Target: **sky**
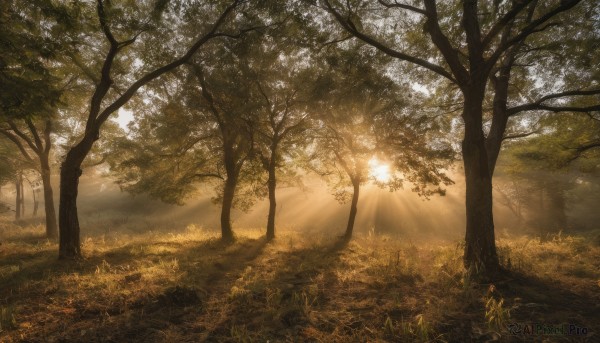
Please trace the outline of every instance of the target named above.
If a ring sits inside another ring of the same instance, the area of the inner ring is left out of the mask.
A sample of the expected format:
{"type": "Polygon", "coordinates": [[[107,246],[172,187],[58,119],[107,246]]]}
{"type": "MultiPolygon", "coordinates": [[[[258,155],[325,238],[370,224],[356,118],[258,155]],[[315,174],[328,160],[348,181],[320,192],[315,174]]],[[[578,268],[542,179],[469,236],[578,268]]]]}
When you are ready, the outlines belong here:
{"type": "Polygon", "coordinates": [[[128,129],[128,124],[132,121],[134,120],[133,112],[129,110],[122,108],[120,108],[118,112],[116,120],[120,127],[126,131],[126,132],[130,131],[128,129]]]}

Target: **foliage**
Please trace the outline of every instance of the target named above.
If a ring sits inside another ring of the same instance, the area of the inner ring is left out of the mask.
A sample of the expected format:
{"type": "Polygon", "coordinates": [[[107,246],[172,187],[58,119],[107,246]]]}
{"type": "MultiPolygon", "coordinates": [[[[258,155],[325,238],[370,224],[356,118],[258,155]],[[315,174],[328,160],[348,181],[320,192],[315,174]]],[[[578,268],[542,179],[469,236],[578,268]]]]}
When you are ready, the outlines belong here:
{"type": "Polygon", "coordinates": [[[46,115],[58,104],[61,93],[59,78],[52,73],[50,61],[56,56],[59,45],[53,39],[52,35],[46,33],[46,27],[55,24],[46,21],[45,14],[49,12],[60,13],[59,9],[53,7],[49,1],[34,1],[36,6],[27,5],[25,1],[11,0],[0,3],[0,49],[2,53],[0,57],[0,119],[46,115]]]}
{"type": "Polygon", "coordinates": [[[454,154],[441,136],[436,137],[440,123],[429,113],[419,110],[420,98],[407,88],[407,84],[399,84],[388,75],[389,60],[365,49],[362,44],[347,44],[335,50],[330,49],[322,54],[327,63],[322,67],[321,76],[314,92],[320,94],[316,109],[315,143],[312,148],[314,155],[308,155],[312,162],[311,169],[329,179],[337,199],[342,201],[348,198],[346,187],[354,180],[364,183],[374,178],[369,173],[369,161],[374,158],[391,165],[391,178],[385,182],[373,180],[383,187],[388,187],[392,190],[402,187],[404,181],[411,182],[414,191],[426,196],[444,192],[439,186],[453,183],[442,171],[454,154]]]}

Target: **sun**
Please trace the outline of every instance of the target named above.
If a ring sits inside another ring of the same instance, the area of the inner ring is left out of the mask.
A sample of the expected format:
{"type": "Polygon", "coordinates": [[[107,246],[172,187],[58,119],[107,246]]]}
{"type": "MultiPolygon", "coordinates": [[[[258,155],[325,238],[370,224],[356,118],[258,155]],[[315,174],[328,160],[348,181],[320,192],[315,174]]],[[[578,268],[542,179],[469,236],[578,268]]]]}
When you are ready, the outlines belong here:
{"type": "Polygon", "coordinates": [[[373,158],[368,162],[370,170],[370,174],[376,181],[381,182],[388,182],[391,178],[389,165],[381,163],[380,161],[375,158],[373,158]]]}

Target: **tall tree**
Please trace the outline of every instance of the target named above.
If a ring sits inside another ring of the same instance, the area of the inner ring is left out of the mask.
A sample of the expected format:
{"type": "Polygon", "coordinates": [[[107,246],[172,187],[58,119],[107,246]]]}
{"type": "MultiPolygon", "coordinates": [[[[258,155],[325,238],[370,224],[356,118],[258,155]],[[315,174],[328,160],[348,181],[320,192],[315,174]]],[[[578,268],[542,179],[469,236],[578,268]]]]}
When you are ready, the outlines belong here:
{"type": "MultiPolygon", "coordinates": [[[[208,42],[218,37],[237,36],[254,29],[248,26],[238,30],[227,24],[233,22],[234,12],[241,7],[245,7],[246,3],[241,0],[234,0],[228,3],[218,2],[210,2],[188,5],[184,2],[168,3],[160,0],[155,7],[151,2],[129,3],[120,7],[106,1],[98,0],[96,6],[96,15],[104,40],[106,52],[94,91],[90,99],[90,105],[84,133],[79,142],[70,148],[66,155],[61,167],[60,205],[59,210],[59,227],[60,233],[59,258],[77,258],[81,257],[80,240],[80,230],[77,209],[78,182],[82,173],[81,165],[100,135],[100,129],[110,116],[126,104],[145,85],[191,60],[195,53],[208,42]],[[175,40],[170,34],[182,34],[181,30],[168,25],[167,20],[174,20],[187,30],[201,22],[210,22],[200,26],[200,34],[188,32],[184,37],[197,36],[187,42],[188,46],[185,50],[177,49],[171,53],[165,52],[170,48],[158,43],[162,40],[175,40]],[[146,49],[147,55],[143,56],[132,53],[128,55],[123,53],[134,49],[139,38],[148,36],[143,45],[146,49]],[[119,73],[117,78],[114,74],[121,61],[129,59],[132,69],[132,73],[119,73]],[[140,12],[148,13],[145,20],[135,20],[140,12]],[[152,44],[165,48],[157,52],[150,49],[152,44]],[[189,22],[182,22],[179,18],[186,18],[189,22]],[[141,63],[142,67],[136,67],[135,63],[141,63]],[[165,20],[165,13],[171,13],[165,20]],[[124,83],[117,85],[116,80],[124,83]]],[[[82,6],[79,2],[73,6],[82,6]]]]}
{"type": "Polygon", "coordinates": [[[268,176],[267,184],[269,205],[267,220],[266,235],[267,241],[275,238],[276,191],[278,183],[278,174],[283,174],[284,168],[291,177],[292,167],[290,165],[296,152],[306,146],[308,140],[305,134],[311,125],[307,107],[310,100],[311,87],[314,83],[315,69],[306,64],[299,63],[306,58],[296,56],[297,50],[284,49],[270,38],[266,38],[264,44],[256,44],[248,62],[249,67],[245,71],[253,82],[247,86],[252,90],[252,97],[257,103],[257,124],[255,128],[256,134],[257,155],[268,176]]]}
{"type": "Polygon", "coordinates": [[[433,72],[458,88],[462,97],[461,116],[464,126],[462,148],[466,185],[466,228],[464,261],[466,268],[491,277],[501,270],[496,251],[492,205],[492,168],[489,158],[494,156],[495,143],[490,143],[497,133],[502,133],[497,140],[503,140],[505,127],[497,123],[503,119],[499,115],[492,118],[493,133],[485,137],[484,104],[488,82],[498,71],[500,65],[510,59],[510,52],[541,34],[551,33],[555,25],[554,20],[575,7],[582,0],[572,0],[545,2],[530,0],[509,2],[468,0],[439,3],[434,0],[423,0],[422,5],[416,1],[394,2],[379,1],[380,8],[375,10],[362,1],[349,1],[343,2],[324,0],[319,2],[349,34],[390,56],[433,72]],[[408,35],[419,37],[415,43],[405,39],[408,35]],[[402,30],[405,35],[397,36],[402,30]]]}
{"type": "Polygon", "coordinates": [[[254,164],[256,113],[257,99],[251,97],[251,88],[254,84],[252,76],[242,72],[241,67],[247,60],[243,57],[250,42],[237,41],[224,44],[221,48],[202,53],[201,60],[196,60],[156,90],[163,101],[155,103],[143,114],[139,123],[130,133],[135,139],[119,143],[118,149],[125,147],[128,151],[120,158],[111,162],[113,170],[124,188],[134,193],[146,192],[164,201],[181,204],[184,200],[196,193],[196,184],[217,180],[217,195],[214,200],[221,203],[221,232],[223,241],[232,241],[234,237],[231,221],[231,213],[234,205],[246,209],[254,199],[253,190],[256,183],[252,179],[261,174],[254,164]]]}

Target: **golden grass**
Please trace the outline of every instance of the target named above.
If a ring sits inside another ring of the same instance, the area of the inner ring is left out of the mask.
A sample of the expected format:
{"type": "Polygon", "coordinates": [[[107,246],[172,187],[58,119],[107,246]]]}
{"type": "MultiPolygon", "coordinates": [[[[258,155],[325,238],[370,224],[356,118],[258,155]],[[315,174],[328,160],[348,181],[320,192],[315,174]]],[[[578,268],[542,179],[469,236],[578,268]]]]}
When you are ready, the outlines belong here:
{"type": "Polygon", "coordinates": [[[228,245],[221,243],[216,232],[192,226],[177,233],[151,233],[132,235],[108,234],[83,239],[85,260],[77,262],[57,261],[57,245],[44,239],[41,226],[18,227],[5,222],[0,225],[0,341],[171,342],[223,341],[244,342],[314,341],[319,342],[429,342],[483,340],[490,337],[511,341],[505,327],[510,321],[559,323],[571,321],[597,331],[600,278],[600,247],[592,240],[574,236],[558,235],[546,242],[526,237],[499,239],[498,244],[501,261],[514,272],[511,277],[496,284],[491,292],[489,284],[477,284],[463,272],[461,243],[424,241],[414,242],[383,236],[358,236],[347,245],[328,235],[307,236],[293,231],[281,231],[275,242],[266,244],[262,230],[239,230],[236,242],[228,245]]]}

